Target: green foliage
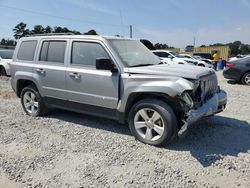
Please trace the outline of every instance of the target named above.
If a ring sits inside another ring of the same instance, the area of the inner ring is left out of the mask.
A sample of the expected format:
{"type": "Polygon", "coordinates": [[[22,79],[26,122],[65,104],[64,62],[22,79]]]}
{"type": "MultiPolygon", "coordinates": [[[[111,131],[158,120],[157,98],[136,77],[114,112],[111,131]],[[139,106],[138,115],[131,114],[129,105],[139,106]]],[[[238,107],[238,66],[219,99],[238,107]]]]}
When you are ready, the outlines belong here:
{"type": "Polygon", "coordinates": [[[15,46],[16,45],[16,41],[11,39],[3,39],[5,38],[1,39],[0,44],[2,45],[11,46],[15,46]]]}
{"type": "Polygon", "coordinates": [[[91,29],[93,30],[89,30],[88,32],[82,34],[87,35],[98,35],[95,30],[91,29]]]}
{"type": "Polygon", "coordinates": [[[26,29],[27,24],[26,24],[22,22],[18,23],[20,24],[17,24],[13,30],[14,32],[14,38],[16,39],[20,39],[20,38],[25,36],[31,33],[30,32],[28,29],[26,29]]]}
{"type": "Polygon", "coordinates": [[[52,33],[53,31],[52,27],[48,26],[44,29],[45,34],[46,33],[52,33]]]}
{"type": "MultiPolygon", "coordinates": [[[[216,43],[208,46],[223,46],[228,45],[231,51],[231,56],[237,56],[239,54],[244,55],[246,55],[250,54],[250,45],[241,43],[241,41],[235,41],[233,42],[224,44],[220,43],[216,43]]],[[[206,45],[202,45],[199,47],[206,47],[206,45]]]]}
{"type": "Polygon", "coordinates": [[[154,45],[155,49],[170,49],[175,47],[169,46],[167,44],[157,43],[154,45]]]}
{"type": "Polygon", "coordinates": [[[139,40],[150,50],[155,50],[155,48],[153,44],[148,40],[144,39],[139,40]]]}
{"type": "Polygon", "coordinates": [[[78,35],[84,34],[85,35],[98,35],[96,31],[92,29],[85,33],[81,33],[81,32],[75,30],[71,30],[66,27],[57,26],[53,27],[49,26],[44,27],[41,25],[35,25],[31,31],[25,27],[28,25],[22,22],[18,24],[17,24],[13,30],[14,31],[14,35],[15,39],[18,39],[22,37],[26,36],[30,34],[36,34],[53,33],[72,33],[78,35]]]}
{"type": "Polygon", "coordinates": [[[44,30],[43,26],[39,25],[35,25],[32,31],[31,30],[31,34],[41,34],[45,33],[45,28],[44,30]]]}

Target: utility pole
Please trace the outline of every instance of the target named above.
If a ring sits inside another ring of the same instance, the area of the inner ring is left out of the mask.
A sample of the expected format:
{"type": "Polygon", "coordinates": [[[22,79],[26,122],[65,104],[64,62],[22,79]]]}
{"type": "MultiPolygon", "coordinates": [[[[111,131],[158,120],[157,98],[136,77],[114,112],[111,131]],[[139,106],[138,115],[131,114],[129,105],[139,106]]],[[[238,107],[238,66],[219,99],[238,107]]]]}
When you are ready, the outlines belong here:
{"type": "Polygon", "coordinates": [[[194,35],[193,47],[194,46],[195,48],[196,39],[194,35]]]}
{"type": "Polygon", "coordinates": [[[132,25],[130,25],[130,38],[132,38],[132,31],[133,33],[132,29],[132,25]]]}

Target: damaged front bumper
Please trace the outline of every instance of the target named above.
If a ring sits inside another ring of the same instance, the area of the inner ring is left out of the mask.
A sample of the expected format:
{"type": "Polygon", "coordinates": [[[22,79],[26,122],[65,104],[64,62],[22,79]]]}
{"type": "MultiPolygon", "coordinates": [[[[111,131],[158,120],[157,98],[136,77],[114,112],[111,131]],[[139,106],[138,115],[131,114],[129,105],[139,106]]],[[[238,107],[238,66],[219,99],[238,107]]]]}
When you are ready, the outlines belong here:
{"type": "Polygon", "coordinates": [[[186,115],[187,118],[184,121],[184,125],[183,125],[178,133],[179,136],[183,135],[191,124],[195,123],[195,122],[203,117],[210,116],[214,114],[218,113],[224,110],[226,106],[227,100],[227,95],[225,91],[221,90],[219,90],[215,95],[200,107],[196,109],[191,109],[186,115]]]}

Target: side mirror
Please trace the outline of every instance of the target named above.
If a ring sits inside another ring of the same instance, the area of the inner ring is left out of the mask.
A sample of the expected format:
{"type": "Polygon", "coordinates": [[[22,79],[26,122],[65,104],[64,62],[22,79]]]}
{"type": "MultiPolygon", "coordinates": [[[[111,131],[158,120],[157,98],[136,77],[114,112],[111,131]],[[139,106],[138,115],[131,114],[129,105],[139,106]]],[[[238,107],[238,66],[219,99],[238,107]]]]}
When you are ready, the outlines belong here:
{"type": "Polygon", "coordinates": [[[105,58],[97,58],[96,61],[96,69],[99,70],[110,70],[112,72],[118,72],[117,68],[116,67],[113,62],[109,59],[105,58]]]}

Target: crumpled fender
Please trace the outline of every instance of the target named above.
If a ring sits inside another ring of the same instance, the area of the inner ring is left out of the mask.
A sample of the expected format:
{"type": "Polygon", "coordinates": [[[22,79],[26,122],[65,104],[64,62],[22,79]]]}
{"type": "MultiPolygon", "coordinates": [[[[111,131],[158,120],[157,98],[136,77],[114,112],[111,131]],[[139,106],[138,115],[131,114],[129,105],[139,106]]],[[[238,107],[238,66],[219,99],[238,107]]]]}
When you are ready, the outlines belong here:
{"type": "Polygon", "coordinates": [[[149,79],[143,80],[139,80],[129,81],[124,83],[123,88],[124,86],[123,93],[121,93],[121,100],[119,104],[118,105],[118,111],[123,112],[125,111],[126,105],[128,100],[130,96],[131,95],[135,93],[158,93],[165,94],[171,97],[176,97],[174,96],[180,95],[186,90],[192,90],[194,86],[193,83],[185,79],[181,78],[178,78],[174,80],[168,80],[164,79],[160,80],[147,80],[149,79]]]}

